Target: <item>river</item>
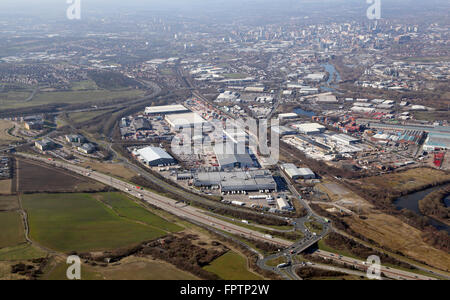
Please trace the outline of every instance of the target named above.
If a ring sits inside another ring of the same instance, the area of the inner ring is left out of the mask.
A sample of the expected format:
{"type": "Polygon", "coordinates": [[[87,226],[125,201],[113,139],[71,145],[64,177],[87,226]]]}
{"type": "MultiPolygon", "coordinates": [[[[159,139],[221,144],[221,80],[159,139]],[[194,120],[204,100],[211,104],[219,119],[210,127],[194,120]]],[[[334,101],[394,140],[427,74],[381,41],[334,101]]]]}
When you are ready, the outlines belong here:
{"type": "Polygon", "coordinates": [[[300,108],[296,108],[295,110],[294,108],[294,112],[298,114],[299,115],[310,117],[316,116],[314,115],[316,114],[312,111],[310,111],[304,110],[300,108]]]}
{"type": "MultiPolygon", "coordinates": [[[[398,210],[405,208],[414,212],[421,216],[425,216],[419,211],[419,201],[425,197],[432,192],[442,188],[442,186],[439,186],[431,188],[411,194],[398,198],[394,203],[394,204],[398,210]]],[[[444,230],[450,233],[450,226],[443,223],[430,217],[430,224],[434,226],[437,230],[444,230]]],[[[448,207],[450,203],[450,196],[447,196],[444,201],[445,205],[448,207]]]]}
{"type": "Polygon", "coordinates": [[[325,68],[326,71],[329,75],[329,77],[326,83],[328,85],[324,86],[321,86],[320,88],[325,91],[331,92],[335,91],[336,85],[334,84],[341,81],[341,77],[339,73],[332,64],[328,63],[320,65],[325,68]]]}

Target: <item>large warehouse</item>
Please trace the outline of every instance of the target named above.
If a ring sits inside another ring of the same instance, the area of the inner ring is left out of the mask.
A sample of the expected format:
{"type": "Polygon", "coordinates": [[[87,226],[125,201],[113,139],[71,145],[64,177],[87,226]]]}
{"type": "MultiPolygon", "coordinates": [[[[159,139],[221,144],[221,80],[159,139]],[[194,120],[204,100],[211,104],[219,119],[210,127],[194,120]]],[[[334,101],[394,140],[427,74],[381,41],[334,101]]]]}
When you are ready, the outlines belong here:
{"type": "Polygon", "coordinates": [[[201,117],[201,116],[196,113],[190,112],[191,113],[187,113],[175,114],[167,115],[165,118],[168,123],[175,131],[179,131],[184,128],[200,128],[208,126],[208,122],[201,117]]]}
{"type": "Polygon", "coordinates": [[[143,161],[146,164],[150,166],[154,166],[171,165],[176,163],[175,159],[162,149],[157,147],[147,147],[135,151],[133,154],[140,157],[138,158],[143,161]]]}
{"type": "Polygon", "coordinates": [[[288,175],[288,177],[294,180],[301,179],[314,179],[315,177],[315,173],[311,170],[308,168],[299,168],[293,164],[291,163],[287,163],[289,164],[283,164],[281,167],[284,172],[288,175]]]}
{"type": "Polygon", "coordinates": [[[182,105],[176,104],[178,105],[168,105],[162,106],[146,107],[145,110],[145,114],[150,115],[159,115],[176,114],[189,112],[190,110],[185,107],[182,105]]]}
{"type": "Polygon", "coordinates": [[[223,144],[216,144],[214,148],[215,154],[219,165],[222,170],[238,168],[251,168],[255,166],[255,164],[248,151],[248,148],[243,147],[239,148],[237,144],[225,143],[223,144]]]}
{"type": "Polygon", "coordinates": [[[429,133],[423,147],[423,150],[428,151],[434,151],[438,149],[443,150],[450,150],[450,134],[436,133],[429,133]]]}
{"type": "Polygon", "coordinates": [[[269,171],[263,170],[256,170],[252,171],[224,172],[205,172],[196,174],[194,181],[194,185],[198,187],[215,187],[220,188],[222,192],[245,191],[250,192],[264,190],[276,191],[277,187],[276,183],[269,171]]]}
{"type": "Polygon", "coordinates": [[[303,124],[294,124],[293,127],[295,128],[301,133],[308,135],[323,133],[326,129],[326,127],[320,124],[316,123],[305,123],[303,124]]]}

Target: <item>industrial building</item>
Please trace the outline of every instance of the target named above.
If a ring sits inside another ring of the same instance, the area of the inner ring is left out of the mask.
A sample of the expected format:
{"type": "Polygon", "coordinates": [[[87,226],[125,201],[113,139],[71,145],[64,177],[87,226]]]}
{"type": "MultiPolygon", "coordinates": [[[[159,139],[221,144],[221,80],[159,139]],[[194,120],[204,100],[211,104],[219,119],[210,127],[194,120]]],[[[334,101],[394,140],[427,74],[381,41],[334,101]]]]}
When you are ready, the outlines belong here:
{"type": "Polygon", "coordinates": [[[281,137],[287,135],[293,135],[297,134],[297,130],[291,128],[286,126],[273,126],[272,125],[271,130],[276,133],[281,137]]]}
{"type": "Polygon", "coordinates": [[[86,141],[85,137],[81,135],[77,134],[73,134],[69,135],[66,135],[65,138],[67,142],[77,144],[81,144],[86,141]]]}
{"type": "Polygon", "coordinates": [[[221,169],[222,170],[238,168],[243,169],[247,168],[251,168],[255,166],[255,164],[249,153],[248,148],[245,147],[245,144],[226,143],[222,144],[215,144],[214,150],[218,163],[221,169]]]}
{"type": "Polygon", "coordinates": [[[424,144],[423,149],[425,151],[434,151],[439,149],[440,150],[450,150],[450,134],[434,133],[429,133],[427,138],[424,144]]]}
{"type": "Polygon", "coordinates": [[[254,170],[252,171],[244,171],[222,172],[204,172],[196,174],[194,180],[194,186],[198,187],[219,188],[223,192],[240,192],[244,191],[249,192],[265,190],[263,191],[275,191],[277,188],[276,182],[268,170],[254,170]]]}
{"type": "Polygon", "coordinates": [[[208,122],[201,117],[201,116],[196,113],[191,112],[189,113],[184,113],[173,115],[166,115],[165,119],[170,126],[176,131],[179,131],[184,128],[202,128],[207,126],[208,122]]]}
{"type": "Polygon", "coordinates": [[[277,200],[277,204],[280,210],[292,210],[292,208],[290,204],[284,199],[282,198],[278,198],[277,200]]]}
{"type": "Polygon", "coordinates": [[[150,115],[161,115],[176,114],[189,112],[190,110],[183,106],[184,105],[180,105],[176,104],[178,105],[168,105],[162,106],[146,107],[145,110],[145,114],[150,115]]]}
{"type": "Polygon", "coordinates": [[[293,119],[298,118],[298,114],[294,113],[282,113],[278,115],[278,118],[281,120],[293,119]]]}
{"type": "Polygon", "coordinates": [[[152,128],[151,124],[150,124],[149,120],[148,120],[144,118],[136,118],[132,120],[131,125],[134,129],[135,131],[146,130],[151,130],[152,128]]]}
{"type": "Polygon", "coordinates": [[[47,139],[42,139],[44,140],[36,141],[35,143],[35,147],[42,151],[45,151],[53,149],[55,146],[55,145],[51,140],[47,139]]]}
{"type": "Polygon", "coordinates": [[[94,144],[90,143],[86,143],[79,147],[78,146],[78,150],[83,153],[88,154],[90,154],[96,151],[96,146],[94,144]]]}
{"type": "Polygon", "coordinates": [[[301,133],[308,135],[323,133],[326,129],[326,127],[320,124],[316,123],[305,123],[303,124],[294,124],[293,127],[295,128],[301,133]]]}
{"type": "Polygon", "coordinates": [[[314,172],[308,168],[299,168],[293,164],[291,163],[287,163],[289,164],[283,164],[281,167],[288,177],[294,180],[301,179],[313,179],[316,177],[314,172]]]}
{"type": "Polygon", "coordinates": [[[175,159],[165,151],[163,149],[156,147],[147,147],[135,151],[134,150],[133,155],[138,156],[141,161],[150,166],[172,165],[176,163],[175,159]]]}
{"type": "Polygon", "coordinates": [[[351,136],[343,134],[338,134],[331,136],[331,139],[338,143],[346,145],[350,145],[355,144],[360,142],[360,139],[355,138],[351,136]]]}

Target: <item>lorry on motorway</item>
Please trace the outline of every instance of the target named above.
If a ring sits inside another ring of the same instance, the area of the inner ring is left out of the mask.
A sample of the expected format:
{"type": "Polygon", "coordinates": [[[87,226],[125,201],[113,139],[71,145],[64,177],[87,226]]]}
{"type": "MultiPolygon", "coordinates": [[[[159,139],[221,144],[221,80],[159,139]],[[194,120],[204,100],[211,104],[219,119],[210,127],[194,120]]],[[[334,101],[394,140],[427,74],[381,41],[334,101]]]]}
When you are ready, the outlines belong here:
{"type": "Polygon", "coordinates": [[[289,262],[285,262],[287,263],[282,263],[277,265],[277,269],[278,267],[279,269],[287,267],[291,265],[291,263],[289,262]]]}

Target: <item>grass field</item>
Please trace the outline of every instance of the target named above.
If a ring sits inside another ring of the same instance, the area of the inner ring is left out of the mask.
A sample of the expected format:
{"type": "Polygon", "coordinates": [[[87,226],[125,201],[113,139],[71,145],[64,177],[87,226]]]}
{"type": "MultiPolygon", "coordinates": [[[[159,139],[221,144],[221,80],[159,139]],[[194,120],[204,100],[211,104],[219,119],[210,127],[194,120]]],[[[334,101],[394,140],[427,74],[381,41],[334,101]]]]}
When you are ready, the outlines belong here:
{"type": "Polygon", "coordinates": [[[30,260],[38,258],[45,257],[47,253],[42,251],[31,245],[27,244],[21,244],[17,246],[4,248],[0,249],[0,261],[15,261],[30,260]]]}
{"type": "Polygon", "coordinates": [[[129,180],[136,176],[136,173],[124,166],[119,164],[103,163],[98,162],[94,161],[87,161],[80,164],[83,167],[89,167],[100,172],[104,174],[129,180]]]}
{"type": "Polygon", "coordinates": [[[20,214],[17,212],[0,212],[0,248],[9,247],[15,246],[21,243],[25,242],[24,228],[20,214]]]}
{"type": "Polygon", "coordinates": [[[379,213],[377,214],[368,214],[366,220],[362,220],[358,218],[348,217],[346,221],[350,226],[351,229],[365,237],[376,242],[381,246],[397,251],[413,259],[424,262],[434,267],[444,270],[450,270],[450,256],[446,252],[437,249],[429,245],[422,240],[422,232],[404,223],[395,217],[388,215],[379,213]]]}
{"type": "Polygon", "coordinates": [[[137,99],[143,96],[145,92],[140,90],[132,89],[127,89],[123,90],[116,90],[112,91],[106,90],[85,90],[61,92],[38,92],[30,102],[24,102],[23,100],[29,97],[30,93],[22,93],[18,94],[15,91],[13,95],[2,93],[0,93],[0,106],[4,109],[13,109],[36,106],[50,104],[59,104],[63,103],[70,104],[75,104],[100,101],[125,100],[137,99]]]}
{"type": "Polygon", "coordinates": [[[11,194],[11,188],[12,180],[8,179],[4,180],[0,180],[0,195],[6,195],[11,194]]]}
{"type": "Polygon", "coordinates": [[[412,169],[402,172],[394,173],[378,176],[370,177],[362,180],[364,188],[368,189],[396,191],[402,192],[416,189],[430,184],[442,182],[446,180],[450,180],[450,175],[442,171],[429,168],[415,168],[417,169],[412,169]]]}
{"type": "Polygon", "coordinates": [[[35,194],[23,196],[23,206],[28,211],[31,238],[46,247],[64,252],[77,251],[98,251],[114,249],[134,245],[147,240],[151,240],[165,235],[166,232],[153,226],[146,225],[121,217],[108,207],[96,200],[89,194],[35,194]]]}
{"type": "Polygon", "coordinates": [[[81,112],[73,113],[69,114],[69,117],[73,122],[78,123],[82,123],[93,119],[99,116],[112,111],[113,110],[100,110],[98,111],[85,112],[81,112]]]}
{"type": "MultiPolygon", "coordinates": [[[[4,144],[8,144],[12,142],[20,140],[20,139],[10,135],[8,132],[8,130],[14,127],[14,123],[10,121],[6,120],[0,120],[0,145],[4,144]]],[[[0,106],[1,108],[1,104],[0,106]]]]}
{"type": "Polygon", "coordinates": [[[169,232],[178,232],[184,229],[179,226],[169,222],[158,216],[149,212],[141,206],[134,202],[129,198],[123,194],[119,193],[101,193],[93,195],[98,199],[114,210],[117,214],[128,219],[138,221],[159,229],[169,232]]]}
{"type": "Polygon", "coordinates": [[[12,196],[0,196],[0,211],[6,211],[15,210],[19,209],[19,205],[17,196],[10,195],[12,196]]]}
{"type": "MultiPolygon", "coordinates": [[[[194,276],[171,265],[165,262],[142,257],[127,257],[117,264],[104,267],[96,267],[88,266],[83,264],[81,270],[81,279],[84,280],[194,280],[199,279],[194,276]]],[[[41,278],[45,280],[65,280],[66,278],[67,265],[63,262],[61,262],[41,278]]]]}
{"type": "Polygon", "coordinates": [[[270,266],[275,267],[280,264],[285,263],[287,262],[285,257],[283,256],[267,261],[267,265],[270,266]]]}
{"type": "Polygon", "coordinates": [[[247,262],[245,258],[239,254],[235,252],[230,251],[215,260],[209,265],[204,267],[205,270],[215,274],[221,278],[225,280],[262,280],[263,278],[249,271],[247,267],[247,262]]]}

